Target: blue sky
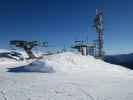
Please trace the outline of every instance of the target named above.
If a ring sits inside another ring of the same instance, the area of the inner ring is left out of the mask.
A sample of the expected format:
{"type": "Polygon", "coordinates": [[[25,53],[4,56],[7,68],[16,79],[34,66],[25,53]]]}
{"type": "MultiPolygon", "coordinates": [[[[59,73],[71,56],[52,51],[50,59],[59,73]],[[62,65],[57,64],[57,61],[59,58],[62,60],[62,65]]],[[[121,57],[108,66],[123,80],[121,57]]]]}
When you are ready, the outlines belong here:
{"type": "Polygon", "coordinates": [[[133,44],[132,46],[133,40],[133,5],[132,7],[133,1],[131,0],[0,0],[0,48],[8,48],[8,41],[13,39],[30,40],[48,41],[50,45],[55,46],[55,48],[62,48],[65,44],[68,48],[74,40],[85,40],[87,36],[90,41],[94,40],[97,38],[97,34],[92,26],[93,26],[93,20],[95,16],[95,9],[98,8],[102,9],[104,13],[105,21],[104,23],[105,25],[104,37],[105,41],[104,47],[107,54],[128,53],[133,52],[133,44]]]}

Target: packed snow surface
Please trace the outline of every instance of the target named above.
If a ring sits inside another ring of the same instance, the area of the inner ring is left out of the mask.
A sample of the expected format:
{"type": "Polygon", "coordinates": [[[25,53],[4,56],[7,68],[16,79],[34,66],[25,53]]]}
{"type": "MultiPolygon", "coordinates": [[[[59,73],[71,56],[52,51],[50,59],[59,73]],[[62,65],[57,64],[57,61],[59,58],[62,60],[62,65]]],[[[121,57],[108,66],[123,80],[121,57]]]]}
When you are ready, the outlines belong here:
{"type": "Polygon", "coordinates": [[[82,72],[87,71],[85,72],[92,71],[104,71],[104,72],[108,71],[115,72],[115,71],[122,72],[122,71],[124,72],[129,71],[129,70],[120,66],[118,66],[104,62],[104,61],[93,58],[95,57],[89,56],[82,56],[81,54],[77,54],[70,52],[65,52],[67,53],[63,53],[51,55],[46,57],[42,60],[45,64],[47,66],[52,66],[58,73],[58,71],[69,72],[67,73],[72,72],[82,72]]]}
{"type": "Polygon", "coordinates": [[[67,72],[65,73],[82,72],[97,71],[104,72],[124,72],[129,71],[129,70],[120,66],[113,65],[100,60],[93,58],[95,57],[89,56],[82,56],[81,54],[77,54],[69,52],[65,52],[67,53],[63,53],[51,55],[47,56],[40,60],[36,60],[34,61],[30,64],[25,66],[21,66],[16,68],[13,68],[15,72],[15,69],[19,71],[19,67],[20,68],[20,72],[23,68],[25,71],[36,72],[52,72],[53,70],[57,72],[67,72]]]}
{"type": "Polygon", "coordinates": [[[82,56],[82,55],[69,52],[57,54],[52,55],[44,56],[44,58],[39,60],[28,60],[20,61],[10,60],[6,58],[0,58],[0,100],[133,100],[133,86],[132,88],[133,80],[133,71],[119,66],[106,63],[104,61],[98,60],[90,56],[82,56]],[[17,73],[18,69],[21,73],[17,73]],[[53,74],[52,72],[48,70],[53,70],[53,74]]]}

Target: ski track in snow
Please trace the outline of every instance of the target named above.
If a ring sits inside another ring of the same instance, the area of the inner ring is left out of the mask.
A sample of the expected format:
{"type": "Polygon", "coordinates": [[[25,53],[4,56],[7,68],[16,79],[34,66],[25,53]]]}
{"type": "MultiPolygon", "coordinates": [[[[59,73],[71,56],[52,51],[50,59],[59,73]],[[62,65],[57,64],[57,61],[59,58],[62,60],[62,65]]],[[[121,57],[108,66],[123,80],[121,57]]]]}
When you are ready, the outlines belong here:
{"type": "Polygon", "coordinates": [[[0,84],[0,100],[132,100],[133,96],[133,90],[129,89],[129,87],[127,87],[128,89],[122,86],[128,86],[128,83],[121,85],[120,81],[115,81],[108,83],[105,82],[103,85],[101,81],[98,82],[96,78],[97,83],[93,84],[92,84],[91,80],[90,82],[86,81],[84,85],[84,81],[83,83],[79,82],[82,81],[77,82],[74,80],[72,80],[73,78],[69,80],[65,77],[60,78],[57,76],[53,78],[54,77],[48,77],[44,74],[40,74],[46,76],[44,77],[40,77],[39,79],[39,75],[35,74],[35,75],[26,75],[26,77],[22,75],[15,77],[15,79],[10,76],[9,79],[5,80],[1,80],[1,82],[3,81],[2,87],[0,84]],[[105,93],[105,95],[103,94],[98,95],[100,90],[102,92],[103,90],[111,90],[110,92],[112,91],[111,95],[110,93],[106,94],[106,91],[104,91],[105,93]],[[120,97],[115,98],[114,94],[121,94],[120,97]],[[113,91],[110,89],[112,88],[115,90],[113,91]],[[27,79],[21,79],[22,77],[27,79]],[[115,92],[116,91],[120,93],[115,93],[115,92]],[[123,94],[123,92],[125,93],[127,94],[123,94]],[[88,85],[86,85],[87,82],[88,85]],[[63,79],[64,78],[64,81],[63,79]],[[116,90],[115,89],[116,87],[116,90]],[[120,89],[122,90],[119,90],[120,89]]]}
{"type": "MultiPolygon", "coordinates": [[[[89,93],[84,90],[79,84],[71,82],[60,82],[55,84],[58,84],[54,86],[51,86],[53,87],[48,89],[49,93],[52,96],[48,96],[47,99],[44,100],[54,100],[51,97],[54,97],[55,99],[56,100],[58,100],[58,98],[63,98],[63,100],[68,100],[72,98],[75,98],[72,100],[98,100],[94,98],[96,98],[96,96],[93,97],[92,94],[89,93]]],[[[0,100],[16,100],[16,98],[20,97],[24,97],[23,98],[22,100],[34,100],[39,99],[41,98],[41,96],[35,96],[33,92],[34,89],[31,88],[35,88],[34,87],[33,83],[29,88],[24,88],[25,91],[23,91],[23,89],[19,87],[21,89],[1,90],[0,93],[0,100]]],[[[42,94],[45,94],[44,90],[42,94]]],[[[16,83],[16,87],[18,84],[19,83],[16,83]]],[[[10,84],[11,86],[11,81],[10,84]]],[[[20,86],[20,83],[19,84],[20,86]]],[[[45,97],[42,97],[43,98],[45,97]]],[[[44,99],[41,99],[42,100],[44,99]]]]}
{"type": "Polygon", "coordinates": [[[58,84],[55,91],[57,94],[61,94],[65,96],[71,97],[72,96],[76,96],[73,98],[77,98],[74,100],[79,100],[77,99],[82,100],[97,100],[93,98],[97,96],[91,96],[93,95],[89,93],[84,90],[80,85],[76,83],[72,83],[68,82],[69,83],[64,83],[58,84]],[[80,98],[78,97],[80,94],[80,98]]]}
{"type": "MultiPolygon", "coordinates": [[[[77,55],[70,53],[66,53],[62,54],[58,54],[46,57],[46,60],[45,58],[40,61],[44,62],[43,61],[45,62],[44,66],[48,64],[54,68],[55,68],[56,72],[47,74],[48,73],[34,73],[30,72],[24,73],[25,72],[19,73],[15,73],[7,72],[7,68],[12,68],[21,66],[29,64],[31,61],[16,62],[16,61],[5,59],[1,59],[0,62],[0,100],[133,100],[133,86],[132,88],[133,80],[132,71],[121,67],[119,66],[109,64],[102,61],[96,60],[92,57],[86,57],[77,55]]],[[[40,67],[34,66],[35,70],[37,68],[41,68],[41,65],[40,67]]],[[[47,67],[42,66],[43,70],[47,67]]],[[[29,67],[32,68],[32,66],[29,67]]]]}

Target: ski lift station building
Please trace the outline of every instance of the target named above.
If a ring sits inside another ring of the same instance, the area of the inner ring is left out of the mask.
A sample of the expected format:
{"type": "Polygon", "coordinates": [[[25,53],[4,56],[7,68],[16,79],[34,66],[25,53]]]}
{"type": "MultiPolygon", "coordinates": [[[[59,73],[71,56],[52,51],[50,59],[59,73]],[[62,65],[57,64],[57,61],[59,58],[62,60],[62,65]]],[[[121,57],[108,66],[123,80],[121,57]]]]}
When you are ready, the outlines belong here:
{"type": "Polygon", "coordinates": [[[95,56],[95,54],[96,44],[94,43],[87,43],[83,41],[76,41],[72,44],[72,48],[77,49],[80,53],[81,51],[81,54],[86,56],[87,55],[95,56]]]}

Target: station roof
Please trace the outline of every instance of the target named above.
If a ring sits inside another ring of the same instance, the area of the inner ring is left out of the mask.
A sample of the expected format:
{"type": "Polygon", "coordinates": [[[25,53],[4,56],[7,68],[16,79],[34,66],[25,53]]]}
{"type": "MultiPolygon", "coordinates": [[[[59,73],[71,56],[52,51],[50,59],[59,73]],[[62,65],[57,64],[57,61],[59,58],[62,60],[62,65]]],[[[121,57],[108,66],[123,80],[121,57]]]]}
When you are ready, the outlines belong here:
{"type": "Polygon", "coordinates": [[[84,47],[88,47],[92,48],[96,47],[96,44],[94,43],[87,43],[83,41],[75,41],[74,44],[73,43],[71,47],[74,48],[84,47]]]}

